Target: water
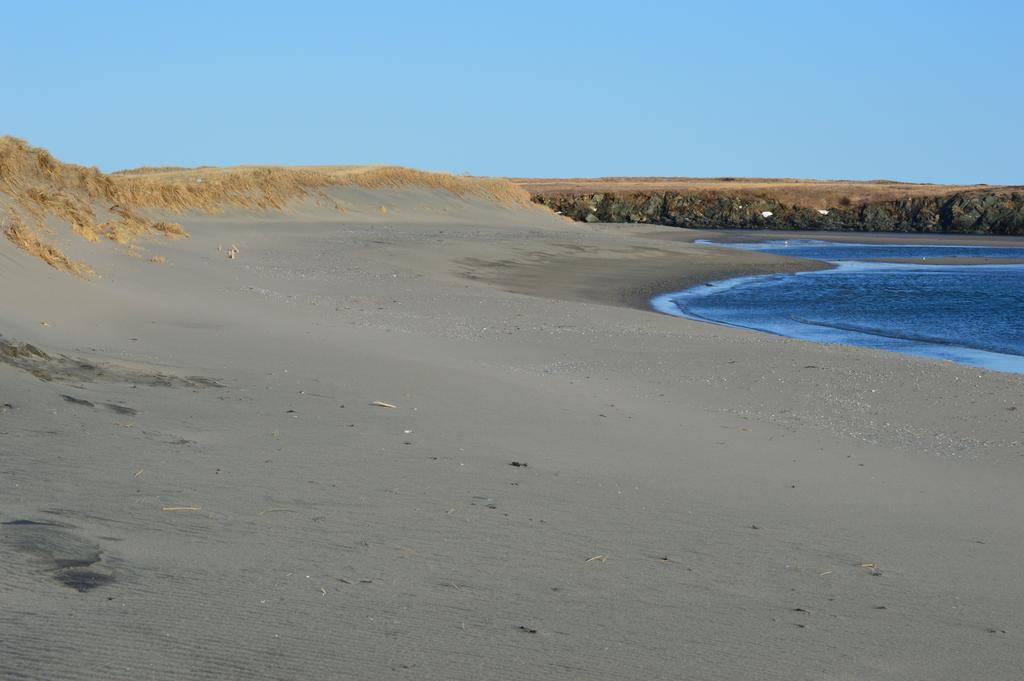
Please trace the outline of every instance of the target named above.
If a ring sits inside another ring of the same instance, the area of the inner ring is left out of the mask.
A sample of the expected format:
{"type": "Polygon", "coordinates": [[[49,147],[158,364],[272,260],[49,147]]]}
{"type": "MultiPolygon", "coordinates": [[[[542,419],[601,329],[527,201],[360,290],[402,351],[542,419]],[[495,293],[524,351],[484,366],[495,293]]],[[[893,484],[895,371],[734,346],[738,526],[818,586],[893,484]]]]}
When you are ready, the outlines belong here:
{"type": "Polygon", "coordinates": [[[1024,248],[845,244],[811,240],[791,240],[718,245],[821,260],[835,264],[835,269],[801,273],[742,277],[654,297],[650,303],[661,312],[818,342],[850,344],[948,360],[998,370],[1024,373],[1024,264],[949,265],[928,263],[929,258],[1024,258],[1024,248]],[[867,262],[885,258],[914,258],[915,264],[867,262]]]}

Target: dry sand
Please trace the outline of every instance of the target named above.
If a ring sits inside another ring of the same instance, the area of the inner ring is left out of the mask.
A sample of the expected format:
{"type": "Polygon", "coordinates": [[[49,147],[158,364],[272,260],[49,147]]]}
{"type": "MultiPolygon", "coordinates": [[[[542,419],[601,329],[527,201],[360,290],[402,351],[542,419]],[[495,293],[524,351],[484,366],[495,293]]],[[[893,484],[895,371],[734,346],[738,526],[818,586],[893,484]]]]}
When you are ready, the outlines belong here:
{"type": "Polygon", "coordinates": [[[863,349],[812,344],[657,315],[641,306],[645,295],[705,278],[816,265],[690,244],[697,234],[667,227],[570,224],[538,209],[511,208],[428,190],[328,189],[345,213],[295,201],[284,211],[173,215],[191,239],[138,241],[136,258],[117,245],[64,238],[62,248],[103,275],[85,282],[56,271],[0,239],[0,389],[0,679],[83,679],[1020,679],[1024,673],[1022,377],[863,349]]]}

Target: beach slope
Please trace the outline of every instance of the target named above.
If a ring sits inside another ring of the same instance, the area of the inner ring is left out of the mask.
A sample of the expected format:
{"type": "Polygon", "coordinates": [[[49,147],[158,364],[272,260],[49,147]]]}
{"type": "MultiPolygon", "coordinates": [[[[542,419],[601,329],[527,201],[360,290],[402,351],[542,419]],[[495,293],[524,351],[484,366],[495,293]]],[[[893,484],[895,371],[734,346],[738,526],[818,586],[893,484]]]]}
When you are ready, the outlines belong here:
{"type": "MultiPolygon", "coordinates": [[[[84,239],[54,212],[26,225],[92,274],[76,277],[0,239],[0,470],[0,677],[61,679],[566,679],[1020,679],[1024,613],[1020,377],[848,347],[821,346],[659,315],[644,307],[645,295],[712,278],[817,265],[691,244],[694,232],[659,226],[579,224],[508,198],[408,181],[390,186],[326,183],[271,205],[127,206],[143,227],[129,239],[84,239]],[[151,228],[176,223],[182,234],[151,228]]],[[[87,204],[99,216],[112,205],[92,195],[87,204]]]]}

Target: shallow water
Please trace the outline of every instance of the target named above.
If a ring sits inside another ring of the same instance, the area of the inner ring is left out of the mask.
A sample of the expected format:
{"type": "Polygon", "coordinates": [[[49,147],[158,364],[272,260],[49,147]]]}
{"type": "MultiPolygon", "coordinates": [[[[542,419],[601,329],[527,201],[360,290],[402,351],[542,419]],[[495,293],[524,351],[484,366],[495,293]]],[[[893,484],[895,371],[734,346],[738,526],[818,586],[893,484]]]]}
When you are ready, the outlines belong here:
{"type": "Polygon", "coordinates": [[[836,264],[835,269],[789,274],[742,277],[654,297],[651,304],[661,312],[818,342],[851,344],[936,358],[1005,371],[1024,372],[1024,265],[937,265],[926,262],[935,258],[1024,258],[1024,248],[845,244],[809,240],[792,240],[718,245],[821,260],[836,264]],[[913,258],[922,264],[866,262],[882,258],[913,258]]]}

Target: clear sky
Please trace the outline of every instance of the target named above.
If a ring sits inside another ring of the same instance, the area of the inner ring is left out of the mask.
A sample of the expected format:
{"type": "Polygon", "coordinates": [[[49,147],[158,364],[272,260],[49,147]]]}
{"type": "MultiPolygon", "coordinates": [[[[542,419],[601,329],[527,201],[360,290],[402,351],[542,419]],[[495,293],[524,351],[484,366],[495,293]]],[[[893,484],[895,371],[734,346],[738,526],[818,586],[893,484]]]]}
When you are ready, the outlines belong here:
{"type": "Polygon", "coordinates": [[[1019,0],[943,2],[699,2],[444,2],[102,2],[5,2],[0,57],[5,84],[0,97],[0,132],[20,136],[66,160],[110,170],[141,165],[394,163],[427,169],[513,176],[681,175],[690,176],[775,176],[953,182],[1024,183],[1024,3],[1019,0]]]}

